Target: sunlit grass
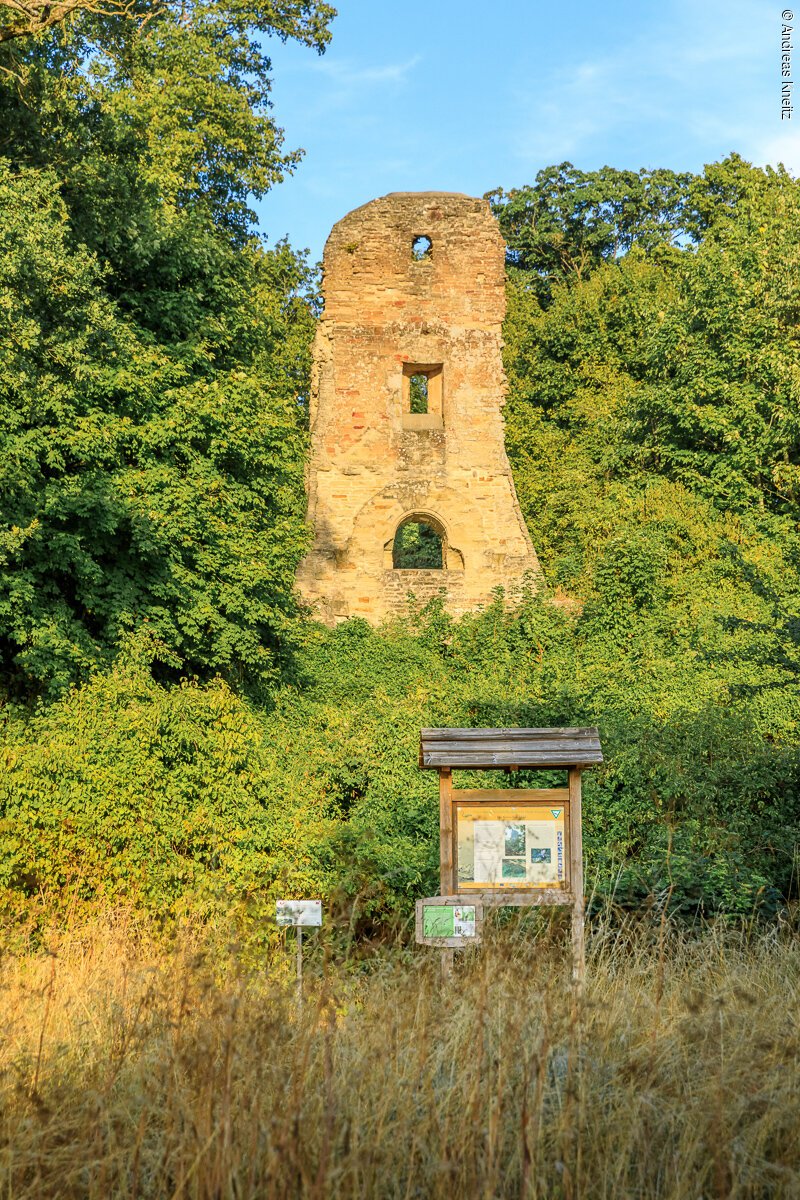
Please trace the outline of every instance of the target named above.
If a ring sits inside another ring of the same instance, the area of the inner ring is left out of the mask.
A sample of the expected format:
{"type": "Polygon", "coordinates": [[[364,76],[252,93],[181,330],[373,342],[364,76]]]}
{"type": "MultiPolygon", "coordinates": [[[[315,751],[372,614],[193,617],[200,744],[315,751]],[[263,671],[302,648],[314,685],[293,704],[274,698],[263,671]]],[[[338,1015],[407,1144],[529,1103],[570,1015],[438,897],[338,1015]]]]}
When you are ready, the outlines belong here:
{"type": "Polygon", "coordinates": [[[115,925],[61,936],[50,952],[5,957],[0,1005],[3,1031],[0,1195],[17,1198],[83,1197],[288,1198],[615,1198],[797,1197],[800,1193],[800,1086],[797,1014],[800,951],[787,930],[733,932],[718,926],[698,933],[603,922],[590,935],[586,1000],[572,1004],[562,930],[490,929],[485,946],[460,960],[451,980],[443,984],[435,950],[393,950],[356,971],[311,955],[304,1008],[297,1010],[289,960],[259,972],[239,968],[236,952],[206,957],[190,935],[171,951],[115,925]]]}

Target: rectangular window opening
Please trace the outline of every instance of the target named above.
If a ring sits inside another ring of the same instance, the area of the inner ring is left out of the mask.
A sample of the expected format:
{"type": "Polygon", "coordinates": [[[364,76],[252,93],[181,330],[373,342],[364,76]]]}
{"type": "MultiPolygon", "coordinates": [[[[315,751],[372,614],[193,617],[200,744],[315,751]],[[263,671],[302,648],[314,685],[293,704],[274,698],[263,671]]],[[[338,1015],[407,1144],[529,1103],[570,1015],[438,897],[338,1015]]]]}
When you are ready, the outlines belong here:
{"type": "Polygon", "coordinates": [[[423,373],[419,373],[411,376],[409,388],[410,394],[410,412],[415,413],[428,413],[428,377],[423,373]]]}
{"type": "Polygon", "coordinates": [[[443,390],[442,385],[443,369],[442,364],[417,364],[403,363],[402,398],[403,428],[408,429],[443,429],[443,390]]]}

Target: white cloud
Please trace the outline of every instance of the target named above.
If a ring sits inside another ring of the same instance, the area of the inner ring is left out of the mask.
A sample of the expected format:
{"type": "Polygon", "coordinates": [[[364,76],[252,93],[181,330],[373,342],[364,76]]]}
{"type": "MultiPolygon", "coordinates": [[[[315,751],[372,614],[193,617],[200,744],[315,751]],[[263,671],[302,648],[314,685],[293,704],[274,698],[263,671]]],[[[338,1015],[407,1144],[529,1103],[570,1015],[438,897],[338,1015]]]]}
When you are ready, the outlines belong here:
{"type": "Polygon", "coordinates": [[[317,82],[311,90],[314,99],[305,113],[305,120],[322,119],[333,109],[357,108],[368,105],[370,94],[390,90],[398,91],[408,84],[415,69],[422,60],[422,56],[415,55],[402,61],[366,66],[352,59],[331,57],[327,55],[323,58],[310,59],[294,66],[294,74],[313,74],[324,81],[322,87],[317,82]]]}
{"type": "Polygon", "coordinates": [[[404,82],[409,74],[423,59],[419,54],[403,62],[386,64],[381,66],[367,67],[357,65],[352,60],[329,58],[318,59],[310,62],[309,67],[329,76],[342,86],[355,89],[391,82],[404,82]]]}
{"type": "Polygon", "coordinates": [[[704,156],[709,161],[734,149],[744,150],[761,140],[774,114],[769,111],[769,84],[778,64],[779,12],[759,0],[712,1],[701,7],[675,0],[656,18],[633,28],[612,52],[555,69],[516,89],[512,109],[518,114],[510,150],[525,166],[579,157],[595,159],[597,147],[617,144],[616,165],[656,165],[652,156],[663,158],[665,143],[674,148],[673,159],[679,155],[704,156]],[[619,162],[621,153],[637,155],[638,162],[619,162]]]}
{"type": "MultiPolygon", "coordinates": [[[[770,165],[777,166],[780,162],[795,176],[800,176],[800,128],[795,132],[781,133],[773,137],[768,137],[759,143],[755,143],[747,151],[746,156],[757,165],[762,166],[770,165]]],[[[798,110],[798,123],[800,126],[800,104],[798,110]]]]}

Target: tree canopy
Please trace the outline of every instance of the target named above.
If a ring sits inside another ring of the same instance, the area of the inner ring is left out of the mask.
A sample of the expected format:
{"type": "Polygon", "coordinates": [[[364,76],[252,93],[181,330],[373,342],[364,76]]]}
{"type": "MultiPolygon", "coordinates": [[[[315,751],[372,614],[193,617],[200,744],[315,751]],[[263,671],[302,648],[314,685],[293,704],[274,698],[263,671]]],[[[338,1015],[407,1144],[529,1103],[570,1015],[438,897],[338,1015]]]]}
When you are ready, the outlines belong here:
{"type": "Polygon", "coordinates": [[[307,3],[153,6],[137,21],[84,11],[48,33],[0,47],[0,246],[0,374],[4,516],[0,653],[6,677],[18,693],[54,692],[112,658],[124,633],[143,626],[156,635],[163,667],[261,682],[273,679],[291,651],[294,569],[304,543],[302,472],[313,278],[303,260],[285,244],[266,249],[254,232],[247,197],[260,195],[297,162],[298,152],[282,152],[282,134],[269,113],[269,61],[259,39],[269,33],[324,49],[330,7],[307,3]]]}

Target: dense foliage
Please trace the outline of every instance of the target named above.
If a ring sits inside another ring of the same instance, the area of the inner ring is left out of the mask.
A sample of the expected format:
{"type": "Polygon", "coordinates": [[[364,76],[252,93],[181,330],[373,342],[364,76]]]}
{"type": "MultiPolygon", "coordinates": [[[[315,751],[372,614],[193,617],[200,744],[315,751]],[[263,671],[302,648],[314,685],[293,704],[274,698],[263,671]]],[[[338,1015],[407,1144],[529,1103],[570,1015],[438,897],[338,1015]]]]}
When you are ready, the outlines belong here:
{"type": "MultiPolygon", "coordinates": [[[[416,768],[420,725],[599,724],[607,763],[586,777],[588,878],[597,894],[694,911],[773,912],[794,893],[798,826],[800,391],[800,193],[784,170],[756,170],[734,155],[702,173],[581,171],[566,163],[541,172],[532,186],[491,196],[509,246],[507,441],[519,495],[546,576],[539,590],[453,622],[435,604],[377,631],[356,620],[328,632],[302,614],[292,584],[305,541],[303,468],[314,276],[288,245],[267,248],[253,233],[248,203],[294,166],[269,109],[268,32],[323,49],[332,10],[318,2],[207,4],[79,11],[47,30],[0,43],[0,563],[0,657],[4,678],[0,895],[5,912],[19,917],[122,901],[158,914],[261,913],[277,891],[321,894],[363,932],[379,928],[436,885],[436,780],[416,768]]],[[[408,561],[429,566],[437,537],[408,525],[408,561]]]]}
{"type": "Polygon", "coordinates": [[[726,204],[705,203],[706,234],[695,247],[658,247],[650,256],[635,247],[620,260],[600,264],[588,279],[560,282],[545,306],[537,298],[539,282],[516,270],[511,281],[506,351],[511,387],[506,430],[521,502],[552,583],[586,604],[585,617],[591,621],[599,597],[616,602],[596,629],[598,644],[625,645],[635,622],[650,622],[653,658],[669,663],[680,626],[691,630],[697,652],[717,663],[734,699],[746,699],[771,737],[796,735],[800,587],[798,524],[800,289],[800,191],[784,172],[763,174],[734,158],[712,168],[689,189],[695,197],[729,196],[726,204]]]}
{"type": "Polygon", "coordinates": [[[4,522],[0,592],[0,661],[12,695],[52,694],[111,660],[124,632],[146,624],[160,639],[162,666],[262,683],[274,680],[292,650],[293,572],[303,545],[303,404],[313,317],[304,299],[311,280],[304,263],[283,244],[267,251],[252,233],[247,196],[260,194],[297,160],[281,153],[281,135],[268,110],[269,64],[257,38],[268,31],[324,47],[329,8],[311,2],[261,5],[158,5],[141,21],[85,15],[45,36],[0,46],[0,426],[3,449],[0,477],[4,522]]]}
{"type": "MultiPolygon", "coordinates": [[[[591,890],[629,902],[670,902],[686,911],[773,912],[792,886],[800,765],[795,746],[775,744],[745,707],[728,704],[726,680],[737,675],[701,652],[713,629],[683,625],[667,658],[657,654],[652,620],[634,617],[625,647],[598,639],[599,623],[614,618],[618,597],[598,598],[590,615],[530,596],[512,613],[500,598],[488,611],[455,623],[435,608],[379,632],[354,619],[333,632],[318,628],[302,654],[304,684],[281,689],[272,712],[236,696],[224,682],[159,685],[147,669],[148,655],[130,643],[116,667],[25,721],[8,722],[2,800],[5,816],[1,888],[7,906],[22,917],[32,906],[75,908],[118,900],[167,914],[241,911],[262,915],[276,893],[317,893],[351,913],[353,928],[365,931],[407,909],[414,896],[435,890],[438,870],[438,788],[436,776],[417,769],[418,730],[423,725],[555,725],[598,722],[608,761],[584,779],[588,874],[591,890]]],[[[522,771],[512,779],[518,787],[558,781],[522,771]]],[[[475,776],[472,786],[505,786],[503,773],[475,776]]]]}

